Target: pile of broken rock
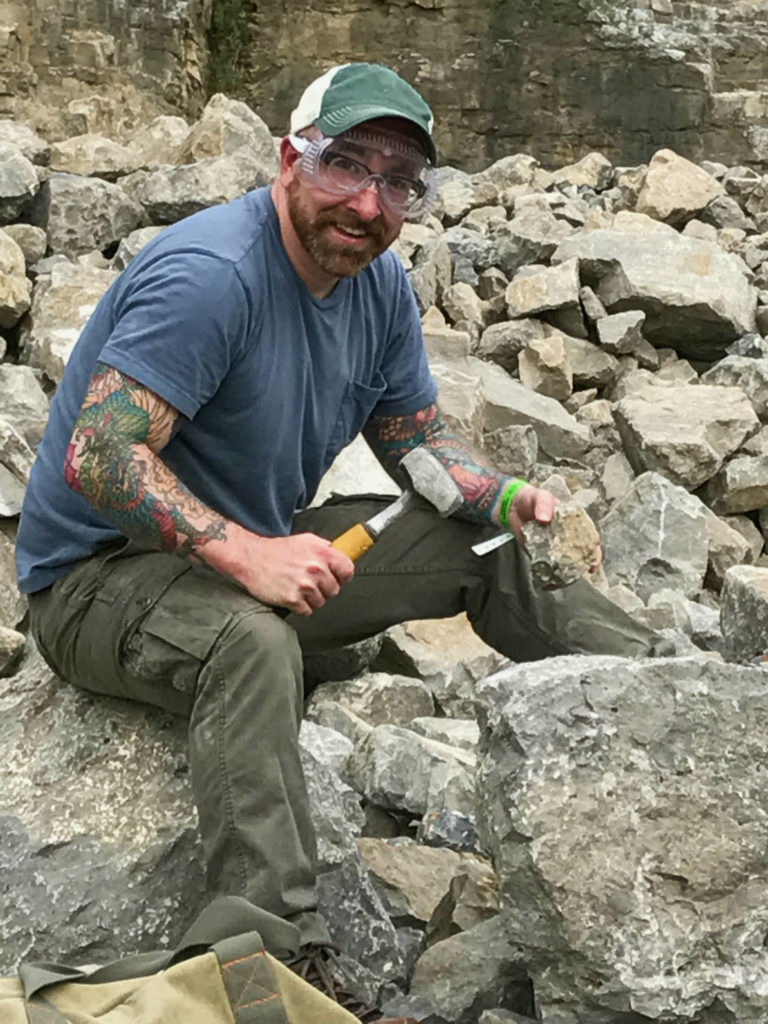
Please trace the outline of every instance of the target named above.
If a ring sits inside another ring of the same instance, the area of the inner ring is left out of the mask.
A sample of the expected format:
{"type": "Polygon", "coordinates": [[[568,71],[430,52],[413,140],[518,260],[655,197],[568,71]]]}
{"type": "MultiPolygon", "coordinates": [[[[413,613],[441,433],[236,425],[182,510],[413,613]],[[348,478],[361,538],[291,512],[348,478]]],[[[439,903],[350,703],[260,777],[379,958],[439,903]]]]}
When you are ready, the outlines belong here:
{"type": "MultiPolygon", "coordinates": [[[[768,484],[768,178],[743,167],[691,163],[663,149],[645,167],[617,168],[595,152],[569,167],[547,172],[531,156],[510,155],[475,176],[444,168],[439,209],[423,223],[406,225],[396,245],[422,309],[426,342],[446,417],[509,471],[527,476],[586,510],[600,528],[606,562],[594,585],[667,638],[667,656],[641,660],[576,656],[514,666],[483,646],[463,621],[407,624],[306,666],[313,690],[302,732],[302,754],[319,838],[320,900],[359,991],[433,1024],[495,1024],[537,1016],[548,1024],[763,1021],[768,1018],[768,789],[768,686],[764,668],[746,663],[768,645],[768,570],[763,553],[768,484]]],[[[55,680],[23,634],[24,602],[13,583],[12,542],[24,487],[56,384],[84,321],[114,277],[165,224],[269,181],[278,167],[274,140],[264,123],[244,105],[217,95],[193,126],[163,117],[118,143],[89,133],[51,146],[20,122],[0,122],[0,775],[1,970],[29,957],[94,962],[173,941],[204,900],[201,860],[187,778],[183,724],[166,715],[77,691],[55,680]]],[[[323,489],[392,489],[357,443],[343,455],[323,489]]]]}

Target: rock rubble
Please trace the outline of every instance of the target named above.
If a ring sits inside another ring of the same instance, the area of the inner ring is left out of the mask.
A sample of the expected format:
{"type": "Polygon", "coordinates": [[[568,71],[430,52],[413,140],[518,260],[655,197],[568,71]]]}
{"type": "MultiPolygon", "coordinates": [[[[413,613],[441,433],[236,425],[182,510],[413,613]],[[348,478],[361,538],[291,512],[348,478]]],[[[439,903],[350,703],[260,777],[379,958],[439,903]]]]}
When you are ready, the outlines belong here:
{"type": "MultiPolygon", "coordinates": [[[[641,167],[615,167],[597,152],[552,172],[527,155],[513,154],[474,176],[444,168],[439,208],[422,223],[406,225],[396,246],[422,310],[426,343],[447,420],[486,448],[501,468],[554,490],[566,509],[551,536],[528,530],[530,551],[548,582],[566,582],[588,571],[584,541],[596,523],[606,556],[593,584],[655,630],[669,656],[637,661],[579,656],[513,666],[476,639],[465,619],[410,623],[305,666],[311,695],[300,742],[318,836],[321,903],[355,986],[390,1009],[438,1024],[540,1019],[547,1024],[655,1020],[709,1024],[766,1020],[766,946],[765,669],[755,660],[768,645],[768,561],[763,553],[768,507],[768,175],[717,164],[694,165],[666,148],[641,167]]],[[[8,890],[0,925],[2,970],[30,957],[93,962],[172,941],[204,902],[202,862],[188,782],[182,722],[58,684],[25,635],[25,606],[13,580],[12,545],[20,503],[53,392],[80,331],[106,287],[163,225],[271,180],[277,166],[275,143],[263,121],[242,104],[217,95],[194,126],[167,116],[142,127],[123,145],[90,133],[49,145],[21,122],[0,122],[0,812],[0,869],[8,890]]],[[[321,492],[389,489],[361,441],[340,456],[321,492]]]]}

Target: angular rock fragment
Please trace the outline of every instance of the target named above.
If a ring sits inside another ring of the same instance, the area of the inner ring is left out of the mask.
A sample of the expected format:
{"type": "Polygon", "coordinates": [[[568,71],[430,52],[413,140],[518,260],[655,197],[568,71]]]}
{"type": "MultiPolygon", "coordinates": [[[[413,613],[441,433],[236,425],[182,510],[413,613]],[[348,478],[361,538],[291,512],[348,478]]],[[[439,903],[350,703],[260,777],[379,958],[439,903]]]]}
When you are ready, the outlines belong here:
{"type": "Polygon", "coordinates": [[[177,116],[161,115],[138,129],[129,137],[128,146],[135,156],[137,167],[155,168],[160,165],[177,163],[179,152],[190,131],[190,127],[183,118],[177,116]]]}
{"type": "Polygon", "coordinates": [[[735,565],[751,561],[749,541],[723,519],[707,508],[706,521],[709,547],[707,575],[705,581],[707,585],[717,590],[722,587],[727,571],[735,565]]]}
{"type": "Polygon", "coordinates": [[[247,104],[218,93],[210,98],[198,121],[194,124],[179,149],[176,163],[189,164],[213,158],[237,155],[254,160],[270,180],[278,174],[279,158],[273,137],[267,125],[247,104]]]}
{"type": "Polygon", "coordinates": [[[720,620],[727,654],[731,659],[747,661],[768,650],[768,569],[756,566],[737,565],[729,569],[725,574],[721,595],[720,620]]]}
{"type": "Polygon", "coordinates": [[[448,892],[453,879],[461,875],[469,876],[488,893],[486,918],[497,914],[498,904],[493,898],[495,887],[495,876],[490,864],[476,855],[420,846],[412,840],[401,838],[390,840],[371,838],[359,838],[356,843],[374,881],[375,887],[388,913],[396,924],[415,922],[423,926],[429,921],[438,905],[448,892]]]}
{"type": "Polygon", "coordinates": [[[418,1019],[444,1021],[454,1024],[473,1024],[484,1010],[499,1006],[525,1013],[533,1012],[532,990],[517,950],[505,937],[503,925],[499,918],[494,918],[432,946],[419,958],[411,983],[409,995],[385,1004],[384,1009],[389,1016],[410,1016],[415,1013],[418,1019]]]}
{"type": "Polygon", "coordinates": [[[519,354],[529,343],[553,337],[555,329],[538,320],[530,318],[492,324],[484,330],[476,347],[476,355],[495,363],[511,374],[518,369],[519,354]]]}
{"type": "Polygon", "coordinates": [[[32,164],[16,146],[0,141],[0,224],[7,224],[17,219],[38,190],[39,184],[38,176],[32,164]]]}
{"type": "Polygon", "coordinates": [[[356,790],[381,807],[397,811],[406,811],[419,816],[439,807],[450,807],[466,814],[472,814],[474,805],[474,757],[467,752],[417,736],[409,730],[396,726],[382,725],[375,728],[356,750],[348,762],[349,779],[356,790]]]}
{"type": "Polygon", "coordinates": [[[636,211],[677,226],[681,225],[705,209],[710,202],[724,194],[724,186],[700,167],[669,149],[663,149],[656,152],[651,160],[635,206],[636,211]]]}
{"type": "Polygon", "coordinates": [[[554,332],[547,337],[531,341],[518,355],[518,366],[521,383],[527,388],[540,394],[562,401],[572,393],[573,381],[572,372],[563,338],[559,332],[554,332]]]}
{"type": "Polygon", "coordinates": [[[560,502],[557,506],[553,520],[549,524],[533,523],[524,524],[523,529],[527,553],[530,558],[532,571],[536,579],[542,586],[551,588],[566,586],[584,577],[597,568],[600,560],[600,537],[593,522],[583,509],[575,503],[560,502]]]}
{"type": "Polygon", "coordinates": [[[41,187],[35,210],[36,224],[45,228],[50,246],[54,252],[73,257],[94,250],[104,250],[141,225],[144,219],[144,210],[119,186],[100,179],[82,177],[72,174],[57,173],[50,176],[41,187]]]}
{"type": "Polygon", "coordinates": [[[31,287],[26,275],[24,253],[10,235],[0,229],[0,327],[5,328],[13,327],[31,306],[31,287]]]}
{"type": "Polygon", "coordinates": [[[705,492],[705,499],[715,513],[722,515],[746,512],[763,508],[768,504],[768,457],[756,456],[736,456],[724,465],[722,469],[708,481],[705,492]]]}
{"type": "Polygon", "coordinates": [[[413,718],[432,714],[434,710],[433,698],[427,685],[418,679],[400,675],[389,675],[383,672],[374,672],[349,681],[324,683],[316,688],[307,702],[307,711],[314,713],[324,702],[331,701],[341,704],[371,726],[386,724],[407,726],[413,718]]]}
{"type": "Polygon", "coordinates": [[[13,239],[22,250],[27,268],[31,267],[45,256],[48,244],[47,235],[43,229],[26,224],[17,223],[5,225],[4,232],[13,239]]]}
{"type": "Polygon", "coordinates": [[[579,309],[579,284],[578,260],[574,259],[536,273],[516,276],[508,285],[505,294],[507,312],[510,318],[526,317],[549,310],[579,309]]]}
{"type": "Polygon", "coordinates": [[[81,331],[103,294],[117,276],[113,271],[96,269],[61,261],[54,265],[46,282],[37,286],[29,316],[21,333],[21,345],[27,364],[41,370],[54,382],[58,382],[81,331]]]}
{"type": "Polygon", "coordinates": [[[648,471],[637,478],[628,492],[599,523],[605,559],[604,566],[609,582],[627,584],[645,600],[655,591],[669,586],[692,598],[702,586],[708,559],[708,539],[705,510],[699,500],[658,473],[648,471]]]}
{"type": "Polygon", "coordinates": [[[638,473],[650,470],[661,472],[672,481],[690,489],[697,487],[715,475],[723,464],[760,425],[754,409],[742,390],[735,387],[670,385],[666,387],[646,389],[636,395],[623,398],[615,405],[614,414],[627,456],[638,473]]]}
{"type": "Polygon", "coordinates": [[[48,163],[50,148],[47,142],[24,122],[7,119],[0,119],[0,142],[12,145],[18,149],[28,161],[34,164],[43,165],[48,163]]]}
{"type": "Polygon", "coordinates": [[[581,425],[555,400],[531,391],[518,382],[513,380],[498,367],[481,363],[480,372],[485,400],[484,429],[493,430],[512,424],[531,425],[536,431],[541,451],[552,457],[578,458],[586,452],[589,442],[589,430],[581,425]]]}
{"type": "Polygon", "coordinates": [[[114,181],[138,169],[140,161],[132,150],[103,136],[92,133],[87,133],[56,143],[51,147],[50,164],[52,171],[87,176],[92,176],[114,181]]]}
{"type": "Polygon", "coordinates": [[[438,620],[415,620],[392,627],[386,633],[380,660],[390,671],[404,672],[421,678],[432,693],[442,713],[450,717],[475,718],[474,698],[477,681],[492,673],[508,661],[503,656],[482,641],[472,629],[464,613],[451,618],[438,620]]]}
{"type": "Polygon", "coordinates": [[[740,388],[748,397],[761,421],[768,422],[768,357],[757,358],[746,355],[729,354],[719,361],[701,376],[702,383],[740,388]]]}
{"type": "Polygon", "coordinates": [[[593,288],[610,313],[638,309],[646,313],[645,337],[654,344],[673,345],[680,354],[700,359],[714,359],[723,353],[725,346],[743,333],[753,330],[757,295],[745,276],[743,263],[735,256],[723,253],[718,246],[682,236],[672,229],[655,222],[656,228],[646,233],[634,233],[634,221],[622,221],[623,230],[596,230],[580,232],[561,242],[552,258],[558,263],[577,257],[580,262],[582,280],[593,288]]]}
{"type": "Polygon", "coordinates": [[[483,450],[487,452],[493,463],[499,470],[511,476],[527,478],[532,476],[537,461],[538,449],[538,441],[534,430],[531,426],[511,425],[483,433],[483,450]]]}

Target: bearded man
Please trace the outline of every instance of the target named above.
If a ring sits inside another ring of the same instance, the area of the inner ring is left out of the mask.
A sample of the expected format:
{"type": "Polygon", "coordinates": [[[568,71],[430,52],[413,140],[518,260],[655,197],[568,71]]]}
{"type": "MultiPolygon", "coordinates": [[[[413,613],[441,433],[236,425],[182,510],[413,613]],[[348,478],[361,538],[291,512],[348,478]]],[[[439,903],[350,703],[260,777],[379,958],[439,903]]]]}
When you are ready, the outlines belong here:
{"type": "MultiPolygon", "coordinates": [[[[405,220],[426,213],[436,193],[432,116],[426,102],[392,70],[369,63],[333,68],[306,89],[281,145],[279,177],[273,185],[170,226],[142,250],[105,294],[76,344],[55,397],[24,504],[16,550],[20,586],[29,596],[31,630],[45,659],[64,680],[89,690],[153,704],[188,718],[190,768],[211,891],[244,896],[280,925],[287,954],[311,981],[326,977],[331,942],[315,897],[316,851],[298,745],[303,696],[302,654],[354,642],[404,620],[466,614],[478,634],[496,649],[517,661],[576,651],[642,654],[650,637],[585,583],[555,595],[535,589],[519,546],[513,542],[482,558],[470,551],[477,539],[554,515],[553,495],[498,471],[442,422],[412,290],[391,246],[405,220]],[[460,518],[441,519],[425,504],[415,503],[356,564],[330,540],[385,507],[392,499],[368,495],[309,508],[321,478],[336,456],[361,431],[385,468],[396,477],[402,455],[425,445],[453,476],[463,497],[460,518]]],[[[354,1005],[360,1019],[373,1020],[377,1011],[354,1005]]]]}

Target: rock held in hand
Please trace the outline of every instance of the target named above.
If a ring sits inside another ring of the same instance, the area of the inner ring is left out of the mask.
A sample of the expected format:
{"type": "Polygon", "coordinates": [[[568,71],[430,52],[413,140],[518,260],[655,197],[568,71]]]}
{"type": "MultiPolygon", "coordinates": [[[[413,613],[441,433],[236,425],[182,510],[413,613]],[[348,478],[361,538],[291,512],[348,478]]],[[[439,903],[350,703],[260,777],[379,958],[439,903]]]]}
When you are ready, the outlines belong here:
{"type": "Polygon", "coordinates": [[[534,576],[542,586],[553,587],[565,586],[575,582],[595,569],[599,563],[600,538],[595,525],[585,511],[577,504],[571,502],[558,504],[553,520],[548,524],[533,522],[526,523],[523,527],[526,548],[531,559],[534,576]]]}

